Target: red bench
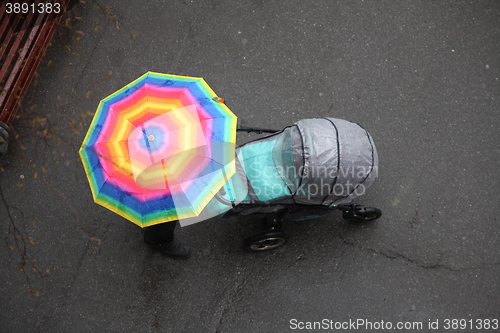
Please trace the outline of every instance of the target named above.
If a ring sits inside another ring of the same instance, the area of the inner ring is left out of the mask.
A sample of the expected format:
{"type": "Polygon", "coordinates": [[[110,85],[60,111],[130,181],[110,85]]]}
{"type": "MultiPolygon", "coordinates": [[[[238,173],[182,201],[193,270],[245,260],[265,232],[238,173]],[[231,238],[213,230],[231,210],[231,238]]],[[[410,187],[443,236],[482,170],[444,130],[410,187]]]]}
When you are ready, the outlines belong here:
{"type": "Polygon", "coordinates": [[[33,1],[19,0],[4,0],[0,6],[0,66],[0,142],[3,133],[2,128],[7,128],[11,125],[44,54],[47,47],[68,4],[69,0],[37,0],[33,1]]]}

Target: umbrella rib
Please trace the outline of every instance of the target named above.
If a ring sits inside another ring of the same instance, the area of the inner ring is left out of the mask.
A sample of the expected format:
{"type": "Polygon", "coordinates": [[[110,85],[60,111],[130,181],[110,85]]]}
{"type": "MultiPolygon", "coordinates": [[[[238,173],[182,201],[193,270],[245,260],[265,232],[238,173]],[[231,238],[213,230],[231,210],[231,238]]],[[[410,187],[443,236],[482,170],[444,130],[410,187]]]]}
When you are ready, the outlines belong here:
{"type": "Polygon", "coordinates": [[[164,179],[165,184],[166,188],[169,188],[168,180],[166,172],[166,166],[164,162],[164,159],[161,160],[163,173],[164,179]]]}
{"type": "Polygon", "coordinates": [[[144,125],[141,124],[141,128],[145,142],[149,155],[151,164],[154,164],[154,161],[148,137],[146,133],[146,131],[144,125]]]}

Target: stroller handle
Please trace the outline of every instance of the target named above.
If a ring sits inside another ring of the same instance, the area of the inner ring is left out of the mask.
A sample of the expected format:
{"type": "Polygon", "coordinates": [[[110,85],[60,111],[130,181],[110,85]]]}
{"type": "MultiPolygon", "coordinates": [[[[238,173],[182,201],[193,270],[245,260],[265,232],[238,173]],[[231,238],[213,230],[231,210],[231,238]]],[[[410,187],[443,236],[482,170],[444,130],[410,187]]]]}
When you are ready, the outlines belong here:
{"type": "Polygon", "coordinates": [[[249,127],[238,125],[237,130],[235,131],[240,132],[255,133],[259,134],[266,133],[275,133],[280,131],[278,130],[270,129],[266,129],[253,127],[249,127]]]}
{"type": "Polygon", "coordinates": [[[223,197],[222,196],[220,192],[217,192],[214,196],[215,199],[221,203],[229,207],[235,208],[237,206],[258,207],[280,206],[292,206],[296,204],[290,203],[273,203],[269,201],[260,201],[252,200],[245,202],[240,202],[236,205],[235,202],[228,200],[223,197]]]}
{"type": "Polygon", "coordinates": [[[221,203],[227,206],[232,207],[234,208],[235,206],[234,202],[233,202],[222,197],[223,196],[219,193],[221,192],[217,192],[214,197],[221,203]]]}

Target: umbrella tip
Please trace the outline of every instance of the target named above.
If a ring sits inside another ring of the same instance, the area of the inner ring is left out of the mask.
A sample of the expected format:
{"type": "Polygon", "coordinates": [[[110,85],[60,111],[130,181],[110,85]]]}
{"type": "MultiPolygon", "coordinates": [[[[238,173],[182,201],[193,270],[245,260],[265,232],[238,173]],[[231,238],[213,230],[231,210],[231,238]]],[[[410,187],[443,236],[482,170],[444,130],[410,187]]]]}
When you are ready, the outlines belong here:
{"type": "Polygon", "coordinates": [[[224,103],[225,103],[225,100],[219,97],[215,97],[211,99],[215,101],[217,102],[224,103]]]}

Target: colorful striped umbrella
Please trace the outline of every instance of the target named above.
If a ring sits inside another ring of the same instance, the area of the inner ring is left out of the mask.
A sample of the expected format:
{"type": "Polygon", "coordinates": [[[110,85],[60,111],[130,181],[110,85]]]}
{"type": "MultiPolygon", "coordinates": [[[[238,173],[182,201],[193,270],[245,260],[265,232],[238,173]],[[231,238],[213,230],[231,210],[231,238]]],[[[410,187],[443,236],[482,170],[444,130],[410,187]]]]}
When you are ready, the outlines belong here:
{"type": "Polygon", "coordinates": [[[149,72],[101,101],[79,152],[89,181],[94,201],[143,227],[165,222],[198,216],[212,198],[235,172],[236,117],[215,94],[202,78],[178,76],[149,72]]]}

